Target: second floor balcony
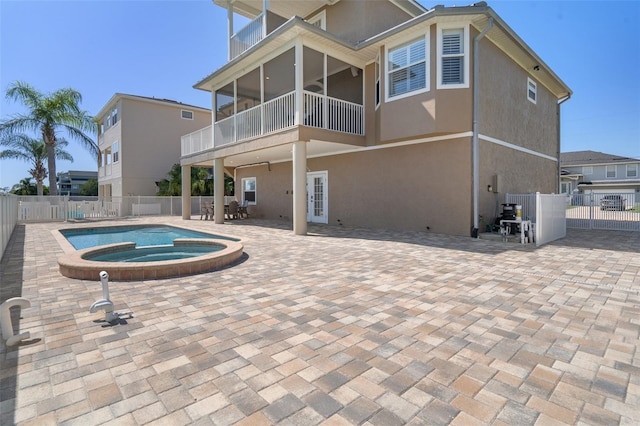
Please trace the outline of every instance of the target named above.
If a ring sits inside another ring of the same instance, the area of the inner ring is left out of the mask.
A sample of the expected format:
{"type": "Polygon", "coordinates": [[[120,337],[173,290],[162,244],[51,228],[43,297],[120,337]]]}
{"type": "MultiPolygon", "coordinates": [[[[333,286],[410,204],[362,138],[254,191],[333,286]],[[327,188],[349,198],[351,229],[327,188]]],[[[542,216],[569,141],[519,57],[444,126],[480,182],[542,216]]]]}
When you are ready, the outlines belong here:
{"type": "Polygon", "coordinates": [[[214,102],[214,124],[184,136],[181,141],[182,157],[276,133],[299,126],[327,130],[359,136],[364,136],[363,70],[338,59],[302,45],[297,61],[294,47],[270,60],[255,66],[252,70],[242,75],[215,91],[214,102]],[[302,66],[302,71],[297,68],[296,61],[302,66]]]}

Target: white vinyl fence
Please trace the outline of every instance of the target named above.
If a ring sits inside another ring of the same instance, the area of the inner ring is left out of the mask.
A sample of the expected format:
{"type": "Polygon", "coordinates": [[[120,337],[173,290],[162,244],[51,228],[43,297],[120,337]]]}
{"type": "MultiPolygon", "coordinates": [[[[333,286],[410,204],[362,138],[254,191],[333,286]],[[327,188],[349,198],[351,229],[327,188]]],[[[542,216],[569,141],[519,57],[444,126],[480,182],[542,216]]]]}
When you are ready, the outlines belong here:
{"type": "MultiPolygon", "coordinates": [[[[41,197],[33,196],[21,196],[15,198],[17,217],[17,221],[22,223],[31,222],[44,222],[91,219],[104,219],[135,216],[182,216],[182,200],[180,196],[168,197],[138,196],[112,197],[108,200],[95,197],[89,197],[45,196],[41,197]]],[[[191,214],[200,214],[202,204],[213,203],[213,196],[191,196],[191,214]]]]}
{"type": "Polygon", "coordinates": [[[505,203],[522,205],[522,218],[526,220],[530,220],[533,226],[536,246],[538,246],[566,237],[566,196],[562,194],[544,194],[537,193],[533,194],[505,194],[505,203]]]}
{"type": "Polygon", "coordinates": [[[536,214],[537,220],[535,230],[535,237],[537,246],[566,237],[566,196],[559,194],[544,194],[536,193],[536,214]]]}
{"type": "Polygon", "coordinates": [[[18,219],[18,197],[11,194],[0,194],[0,258],[1,260],[7,246],[18,219]]]}

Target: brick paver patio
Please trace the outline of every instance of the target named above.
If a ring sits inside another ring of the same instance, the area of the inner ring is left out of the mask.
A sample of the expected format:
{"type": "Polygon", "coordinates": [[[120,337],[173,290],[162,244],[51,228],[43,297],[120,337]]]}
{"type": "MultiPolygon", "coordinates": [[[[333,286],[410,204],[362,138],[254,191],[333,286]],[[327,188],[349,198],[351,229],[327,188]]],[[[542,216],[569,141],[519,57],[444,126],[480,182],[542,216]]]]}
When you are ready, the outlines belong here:
{"type": "MultiPolygon", "coordinates": [[[[99,280],[81,281],[60,276],[56,260],[63,252],[51,231],[80,224],[19,224],[0,266],[0,302],[19,295],[30,299],[32,306],[21,312],[20,331],[30,331],[32,340],[14,348],[0,343],[0,424],[167,424],[276,424],[307,425],[372,424],[482,425],[640,424],[640,232],[570,231],[566,239],[541,247],[437,235],[312,225],[309,237],[296,236],[282,223],[245,220],[223,225],[172,218],[144,219],[242,237],[246,255],[241,263],[220,271],[181,278],[111,284],[111,298],[119,310],[132,309],[135,318],[110,328],[99,322],[103,315],[89,313],[89,306],[102,295],[99,280]]],[[[113,223],[136,223],[142,220],[127,220],[113,223]]]]}

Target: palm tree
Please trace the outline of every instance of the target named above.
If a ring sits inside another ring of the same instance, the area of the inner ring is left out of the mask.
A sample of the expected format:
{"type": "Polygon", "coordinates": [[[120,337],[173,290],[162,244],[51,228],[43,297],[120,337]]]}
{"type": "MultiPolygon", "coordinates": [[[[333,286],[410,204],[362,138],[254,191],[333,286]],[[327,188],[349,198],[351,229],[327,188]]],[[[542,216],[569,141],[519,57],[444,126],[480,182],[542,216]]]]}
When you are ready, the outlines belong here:
{"type": "MultiPolygon", "coordinates": [[[[0,159],[20,159],[31,163],[33,168],[28,171],[36,181],[38,195],[43,195],[43,182],[47,175],[47,171],[44,166],[43,162],[47,157],[47,149],[44,142],[30,137],[24,134],[12,134],[0,140],[0,146],[6,146],[10,149],[0,151],[0,159]]],[[[63,149],[69,144],[65,139],[58,139],[54,152],[56,159],[73,161],[72,155],[63,149]]]]}
{"type": "Polygon", "coordinates": [[[35,195],[35,189],[31,182],[31,177],[27,177],[22,179],[19,183],[14,185],[11,190],[11,193],[18,195],[35,195]]]}
{"type": "Polygon", "coordinates": [[[23,133],[27,131],[39,132],[47,149],[49,185],[51,195],[57,195],[56,176],[55,148],[59,141],[58,132],[63,129],[73,138],[77,140],[97,158],[99,154],[99,147],[86,132],[92,133],[96,131],[96,124],[87,112],[80,109],[79,105],[82,100],[81,94],[72,88],[63,88],[49,94],[43,94],[28,84],[20,81],[11,84],[6,92],[7,99],[19,101],[28,109],[27,113],[14,115],[7,120],[0,121],[0,137],[6,137],[12,134],[23,133]]]}

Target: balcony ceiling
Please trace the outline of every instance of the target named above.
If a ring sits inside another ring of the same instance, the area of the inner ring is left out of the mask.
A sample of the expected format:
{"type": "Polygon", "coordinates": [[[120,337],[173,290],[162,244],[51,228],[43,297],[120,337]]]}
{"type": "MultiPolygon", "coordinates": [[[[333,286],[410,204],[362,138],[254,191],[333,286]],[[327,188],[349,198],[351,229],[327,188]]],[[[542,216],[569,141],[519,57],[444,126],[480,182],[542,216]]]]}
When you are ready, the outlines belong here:
{"type": "MultiPolygon", "coordinates": [[[[276,163],[292,161],[292,145],[289,143],[270,147],[257,150],[227,155],[224,159],[224,166],[232,168],[251,164],[264,163],[276,163]]],[[[357,146],[326,141],[311,140],[307,144],[307,158],[311,158],[355,151],[362,148],[357,146]]],[[[211,167],[213,159],[209,159],[192,162],[191,166],[211,167]]]]}
{"type": "MultiPolygon", "coordinates": [[[[269,10],[287,19],[294,16],[306,17],[323,6],[337,3],[340,0],[269,0],[269,10]]],[[[253,19],[262,12],[263,0],[237,0],[232,1],[234,12],[251,19],[253,19]]],[[[214,0],[215,4],[226,9],[227,7],[227,0],[214,0]]]]}

